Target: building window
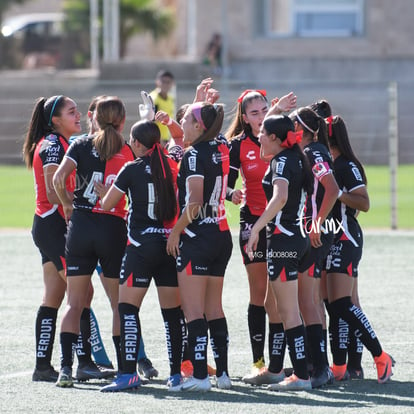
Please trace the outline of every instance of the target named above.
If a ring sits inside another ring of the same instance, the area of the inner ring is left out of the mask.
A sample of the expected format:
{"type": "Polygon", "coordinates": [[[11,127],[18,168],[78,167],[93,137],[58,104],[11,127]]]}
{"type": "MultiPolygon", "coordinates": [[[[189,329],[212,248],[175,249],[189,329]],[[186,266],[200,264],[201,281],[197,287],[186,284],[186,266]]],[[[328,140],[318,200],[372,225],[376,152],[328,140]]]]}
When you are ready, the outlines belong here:
{"type": "Polygon", "coordinates": [[[364,11],[364,0],[265,0],[264,14],[265,28],[266,35],[273,37],[287,36],[310,37],[353,37],[362,35],[363,31],[364,11]]]}

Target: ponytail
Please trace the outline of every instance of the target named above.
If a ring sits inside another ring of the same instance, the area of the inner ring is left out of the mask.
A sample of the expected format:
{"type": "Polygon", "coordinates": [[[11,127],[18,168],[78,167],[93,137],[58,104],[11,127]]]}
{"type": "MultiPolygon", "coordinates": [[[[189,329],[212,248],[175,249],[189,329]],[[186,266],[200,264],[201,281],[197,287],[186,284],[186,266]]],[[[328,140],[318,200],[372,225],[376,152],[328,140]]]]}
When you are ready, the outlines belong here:
{"type": "Polygon", "coordinates": [[[53,132],[54,128],[53,123],[53,116],[59,116],[67,98],[61,95],[57,95],[49,98],[41,97],[37,99],[33,110],[23,146],[23,158],[27,167],[32,169],[33,165],[33,158],[37,143],[45,136],[53,132]]]}
{"type": "Polygon", "coordinates": [[[300,159],[302,164],[302,168],[303,190],[310,196],[313,192],[313,177],[308,158],[297,143],[299,139],[298,134],[295,134],[293,121],[287,116],[283,115],[273,115],[265,118],[263,125],[268,134],[275,134],[281,141],[282,147],[286,147],[296,152],[300,159]],[[284,144],[285,141],[290,141],[288,145],[284,144]]]}
{"type": "Polygon", "coordinates": [[[141,120],[132,126],[130,134],[131,139],[137,140],[149,150],[151,174],[155,192],[155,197],[154,212],[158,220],[163,221],[169,221],[175,218],[177,211],[177,204],[173,177],[168,160],[160,144],[160,132],[159,128],[153,121],[141,120]]]}
{"type": "Polygon", "coordinates": [[[125,141],[120,131],[125,120],[126,112],[124,105],[118,97],[108,96],[98,101],[96,105],[96,120],[99,130],[93,139],[93,143],[99,155],[101,160],[108,160],[116,154],[120,152],[125,143],[125,141]]]}
{"type": "Polygon", "coordinates": [[[329,137],[329,143],[332,148],[337,148],[343,157],[350,161],[354,162],[356,164],[362,175],[364,183],[367,184],[367,178],[362,164],[357,157],[354,152],[351,146],[346,127],[344,120],[339,116],[334,116],[331,121],[332,134],[329,137]]]}

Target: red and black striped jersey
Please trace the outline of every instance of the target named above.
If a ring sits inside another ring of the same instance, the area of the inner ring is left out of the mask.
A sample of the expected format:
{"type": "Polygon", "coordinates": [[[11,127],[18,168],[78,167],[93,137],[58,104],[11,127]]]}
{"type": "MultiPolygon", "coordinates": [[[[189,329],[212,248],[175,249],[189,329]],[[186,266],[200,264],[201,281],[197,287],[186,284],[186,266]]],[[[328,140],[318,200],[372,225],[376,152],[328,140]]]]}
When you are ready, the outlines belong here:
{"type": "MultiPolygon", "coordinates": [[[[45,175],[44,168],[52,165],[59,166],[69,146],[68,141],[62,136],[50,134],[41,139],[36,146],[33,159],[33,169],[36,200],[36,205],[35,214],[41,217],[45,217],[53,213],[58,210],[62,217],[64,217],[62,206],[59,204],[51,204],[48,199],[47,194],[48,190],[46,187],[45,175]]],[[[68,191],[73,192],[75,185],[75,174],[73,174],[67,179],[66,186],[68,191]]]]}
{"type": "Polygon", "coordinates": [[[228,186],[233,189],[237,180],[239,170],[242,176],[243,196],[242,206],[247,205],[252,215],[260,216],[263,212],[266,206],[266,199],[262,184],[262,180],[269,164],[260,158],[260,144],[256,137],[243,134],[233,139],[230,143],[230,171],[229,175],[228,186]]]}
{"type": "Polygon", "coordinates": [[[111,214],[125,219],[127,214],[126,207],[126,199],[124,196],[115,207],[109,211],[104,211],[100,204],[100,200],[94,190],[94,185],[97,181],[109,186],[113,183],[118,173],[126,162],[133,161],[135,157],[131,148],[126,142],[121,150],[110,159],[106,161],[101,159],[93,143],[93,137],[87,137],[85,138],[78,138],[69,148],[65,156],[76,164],[76,187],[74,193],[73,205],[75,209],[90,211],[96,213],[111,214]]]}
{"type": "Polygon", "coordinates": [[[229,150],[227,146],[217,140],[198,143],[188,149],[185,153],[181,162],[180,168],[177,180],[180,210],[183,211],[186,206],[190,196],[188,186],[188,180],[192,177],[202,177],[204,182],[203,189],[203,203],[198,216],[186,227],[186,233],[192,236],[199,234],[201,228],[208,226],[217,226],[220,231],[224,231],[229,229],[226,217],[224,204],[227,186],[227,182],[229,171],[229,150]]]}

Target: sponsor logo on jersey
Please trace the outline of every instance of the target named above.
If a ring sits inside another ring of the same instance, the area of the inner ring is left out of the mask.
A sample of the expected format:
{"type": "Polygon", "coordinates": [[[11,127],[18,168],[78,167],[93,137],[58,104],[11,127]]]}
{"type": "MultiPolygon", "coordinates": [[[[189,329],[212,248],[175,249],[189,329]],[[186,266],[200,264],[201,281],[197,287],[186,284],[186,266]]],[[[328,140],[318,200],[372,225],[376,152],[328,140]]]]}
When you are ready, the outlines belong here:
{"type": "Polygon", "coordinates": [[[282,175],[284,170],[285,164],[285,162],[283,161],[279,161],[278,163],[277,161],[276,168],[276,173],[282,175]]]}
{"type": "Polygon", "coordinates": [[[362,176],[357,166],[354,166],[352,169],[352,173],[354,174],[355,178],[357,181],[361,181],[361,182],[363,181],[362,176]]]}
{"type": "Polygon", "coordinates": [[[255,160],[256,158],[256,154],[254,150],[250,150],[246,155],[246,158],[250,160],[255,160]]]}
{"type": "Polygon", "coordinates": [[[251,163],[247,164],[247,166],[246,170],[248,171],[251,171],[256,169],[258,168],[258,164],[256,163],[251,163]]]}
{"type": "Polygon", "coordinates": [[[195,172],[196,170],[196,157],[194,156],[190,156],[188,159],[188,165],[190,170],[195,172]]]}
{"type": "Polygon", "coordinates": [[[229,158],[228,154],[224,154],[217,152],[212,154],[212,159],[213,163],[218,164],[221,162],[225,161],[225,160],[229,159],[229,158]]]}
{"type": "Polygon", "coordinates": [[[141,232],[140,234],[142,235],[149,234],[167,234],[171,232],[171,229],[162,228],[156,227],[148,227],[142,231],[141,232]]]}

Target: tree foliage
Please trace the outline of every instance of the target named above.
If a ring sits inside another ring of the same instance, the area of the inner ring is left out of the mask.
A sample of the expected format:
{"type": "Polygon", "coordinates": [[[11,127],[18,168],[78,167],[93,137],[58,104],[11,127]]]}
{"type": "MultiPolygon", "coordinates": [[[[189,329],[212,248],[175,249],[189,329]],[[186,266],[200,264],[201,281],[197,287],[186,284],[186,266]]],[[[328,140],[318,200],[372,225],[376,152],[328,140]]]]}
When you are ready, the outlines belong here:
{"type": "MultiPolygon", "coordinates": [[[[120,10],[120,56],[124,56],[128,40],[134,35],[138,33],[148,32],[152,34],[153,38],[156,40],[170,33],[174,25],[173,15],[169,9],[157,9],[153,0],[119,0],[120,10]]],[[[66,25],[68,33],[72,33],[72,37],[77,37],[80,41],[81,53],[85,53],[85,44],[89,47],[89,1],[83,0],[64,0],[64,10],[67,20],[66,25]]],[[[99,0],[100,22],[102,28],[102,22],[103,0],[99,0]]]]}

